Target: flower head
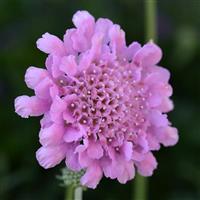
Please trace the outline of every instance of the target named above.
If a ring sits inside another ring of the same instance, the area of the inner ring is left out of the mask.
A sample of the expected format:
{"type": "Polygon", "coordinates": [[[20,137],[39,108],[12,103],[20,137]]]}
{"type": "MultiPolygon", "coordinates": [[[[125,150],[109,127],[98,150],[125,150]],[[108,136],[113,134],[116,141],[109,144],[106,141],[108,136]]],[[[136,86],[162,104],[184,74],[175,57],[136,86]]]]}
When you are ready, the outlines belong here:
{"type": "Polygon", "coordinates": [[[68,168],[75,171],[85,170],[86,172],[81,179],[81,183],[91,188],[95,188],[103,176],[115,179],[122,183],[134,178],[136,168],[142,176],[150,176],[158,165],[151,151],[159,150],[161,144],[168,146],[176,144],[178,137],[177,130],[171,126],[166,113],[173,109],[173,103],[169,98],[172,94],[172,89],[168,82],[170,75],[167,70],[157,65],[162,56],[161,49],[151,41],[143,46],[135,42],[126,47],[125,34],[119,25],[113,24],[110,20],[101,18],[96,21],[87,11],[78,11],[73,17],[74,28],[67,30],[63,41],[57,37],[48,33],[44,34],[37,42],[37,47],[42,51],[48,54],[46,61],[46,69],[31,67],[26,71],[25,80],[28,87],[34,90],[35,96],[22,96],[15,99],[15,111],[22,117],[36,116],[43,115],[39,136],[42,147],[37,151],[36,156],[41,166],[45,168],[53,167],[64,160],[68,168]]]}

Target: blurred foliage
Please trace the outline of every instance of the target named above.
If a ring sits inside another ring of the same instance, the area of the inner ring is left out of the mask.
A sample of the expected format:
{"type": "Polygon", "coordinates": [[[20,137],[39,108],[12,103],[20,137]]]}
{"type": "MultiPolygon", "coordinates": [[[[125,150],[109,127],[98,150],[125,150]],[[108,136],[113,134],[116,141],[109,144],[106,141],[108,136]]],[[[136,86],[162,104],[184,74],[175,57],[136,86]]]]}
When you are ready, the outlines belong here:
{"type": "MultiPolygon", "coordinates": [[[[86,9],[97,18],[101,16],[109,18],[115,22],[120,24],[127,34],[127,41],[137,40],[143,44],[144,38],[144,1],[138,0],[0,0],[0,59],[1,63],[0,88],[0,124],[1,128],[0,153],[0,200],[44,200],[63,199],[64,193],[56,177],[61,166],[48,170],[44,170],[36,163],[35,152],[39,146],[38,138],[39,124],[39,119],[33,118],[26,120],[20,118],[14,113],[13,102],[14,98],[21,94],[33,94],[25,86],[23,78],[26,69],[29,65],[44,66],[45,55],[36,49],[35,42],[44,32],[50,32],[61,37],[67,28],[72,26],[71,18],[74,12],[80,9],[86,9]]],[[[194,0],[157,0],[158,5],[159,43],[163,50],[164,54],[161,64],[169,69],[172,74],[171,82],[174,88],[174,95],[175,109],[170,115],[170,119],[180,132],[180,141],[174,148],[162,148],[160,152],[155,152],[159,165],[153,176],[149,180],[149,199],[156,200],[200,200],[200,161],[198,153],[200,149],[200,117],[199,113],[200,91],[200,69],[199,65],[200,57],[200,42],[199,38],[200,32],[200,0],[194,0]]],[[[85,199],[107,200],[130,199],[132,183],[121,185],[115,181],[103,180],[96,190],[88,190],[84,195],[85,199]]]]}

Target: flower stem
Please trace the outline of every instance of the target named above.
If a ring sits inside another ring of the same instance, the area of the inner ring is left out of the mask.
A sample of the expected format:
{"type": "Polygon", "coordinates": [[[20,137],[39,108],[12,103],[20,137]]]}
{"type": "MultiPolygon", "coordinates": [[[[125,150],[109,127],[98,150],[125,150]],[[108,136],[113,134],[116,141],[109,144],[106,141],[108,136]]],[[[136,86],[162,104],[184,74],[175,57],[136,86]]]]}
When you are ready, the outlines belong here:
{"type": "Polygon", "coordinates": [[[82,187],[78,187],[75,189],[75,193],[74,200],[82,200],[83,191],[82,187]]]}
{"type": "Polygon", "coordinates": [[[66,200],[82,200],[83,192],[82,187],[67,186],[66,190],[65,199],[66,200]]]}
{"type": "Polygon", "coordinates": [[[149,41],[151,39],[155,41],[157,41],[157,17],[156,8],[157,0],[145,0],[145,23],[146,37],[146,41],[149,41]]]}
{"type": "Polygon", "coordinates": [[[65,200],[75,200],[73,199],[74,193],[74,187],[72,186],[67,186],[66,189],[65,200]]]}
{"type": "Polygon", "coordinates": [[[132,191],[134,191],[133,200],[146,200],[147,198],[147,179],[145,177],[141,176],[138,174],[137,173],[133,186],[134,186],[134,190],[132,191]]]}
{"type": "MultiPolygon", "coordinates": [[[[152,40],[156,42],[157,40],[157,16],[156,9],[157,0],[146,0],[144,1],[145,5],[145,21],[146,41],[152,40]]],[[[143,177],[138,174],[137,173],[135,180],[133,181],[133,185],[134,189],[133,192],[134,192],[133,196],[133,200],[146,200],[148,195],[147,196],[148,190],[147,186],[148,186],[147,178],[143,177]]]]}

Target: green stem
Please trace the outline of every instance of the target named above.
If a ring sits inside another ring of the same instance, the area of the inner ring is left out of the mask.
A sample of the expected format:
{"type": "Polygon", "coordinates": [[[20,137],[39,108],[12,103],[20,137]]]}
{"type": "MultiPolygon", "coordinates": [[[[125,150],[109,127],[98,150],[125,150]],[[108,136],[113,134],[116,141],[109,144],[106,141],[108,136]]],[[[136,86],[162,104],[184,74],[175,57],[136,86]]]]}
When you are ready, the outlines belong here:
{"type": "Polygon", "coordinates": [[[78,187],[74,188],[73,186],[67,186],[66,190],[65,199],[66,200],[82,200],[83,192],[83,191],[82,187],[78,187]]]}
{"type": "Polygon", "coordinates": [[[75,193],[74,200],[82,200],[83,191],[82,187],[78,187],[75,189],[75,193]]]}
{"type": "MultiPolygon", "coordinates": [[[[156,3],[157,5],[157,0],[145,0],[145,24],[146,38],[145,38],[147,42],[150,40],[157,41],[157,15],[156,8],[157,10],[156,3]]],[[[133,182],[134,192],[133,196],[133,200],[147,200],[148,186],[147,188],[148,184],[147,178],[141,176],[137,174],[135,179],[133,182]]]]}
{"type": "Polygon", "coordinates": [[[145,25],[146,37],[146,41],[149,41],[151,39],[155,41],[156,43],[157,39],[157,18],[156,14],[157,16],[156,8],[157,0],[145,0],[145,25]]]}
{"type": "Polygon", "coordinates": [[[65,199],[66,200],[75,200],[73,199],[74,195],[74,187],[72,186],[67,186],[66,190],[65,199]]]}
{"type": "Polygon", "coordinates": [[[134,193],[133,198],[135,200],[146,200],[147,198],[147,179],[145,177],[141,176],[138,174],[137,173],[133,186],[134,184],[134,191],[133,189],[134,193]]]}

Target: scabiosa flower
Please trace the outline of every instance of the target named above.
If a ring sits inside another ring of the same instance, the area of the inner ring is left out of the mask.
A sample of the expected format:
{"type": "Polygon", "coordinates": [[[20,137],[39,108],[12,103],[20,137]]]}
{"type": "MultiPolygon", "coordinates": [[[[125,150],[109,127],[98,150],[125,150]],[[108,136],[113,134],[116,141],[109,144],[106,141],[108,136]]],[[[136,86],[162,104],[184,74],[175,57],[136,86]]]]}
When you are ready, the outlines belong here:
{"type": "Polygon", "coordinates": [[[95,188],[103,176],[113,179],[117,179],[120,183],[125,183],[129,180],[134,178],[136,168],[142,176],[151,176],[157,166],[157,162],[151,151],[159,150],[160,145],[169,146],[176,144],[178,138],[177,129],[172,127],[165,114],[173,109],[173,103],[169,98],[172,94],[172,89],[168,82],[170,75],[168,70],[157,65],[162,56],[161,49],[151,41],[143,46],[135,42],[126,47],[125,34],[119,25],[113,24],[110,20],[101,18],[96,21],[87,11],[78,11],[72,18],[75,28],[67,30],[63,41],[53,35],[46,33],[37,41],[37,47],[42,51],[48,54],[45,65],[46,69],[34,67],[29,67],[25,75],[25,81],[28,87],[34,90],[35,96],[30,97],[25,95],[15,98],[15,110],[21,117],[38,116],[43,115],[41,122],[41,129],[39,133],[39,140],[42,146],[36,153],[37,160],[43,168],[52,168],[64,160],[68,168],[74,171],[84,170],[85,174],[81,177],[81,184],[91,188],[95,188]]]}

